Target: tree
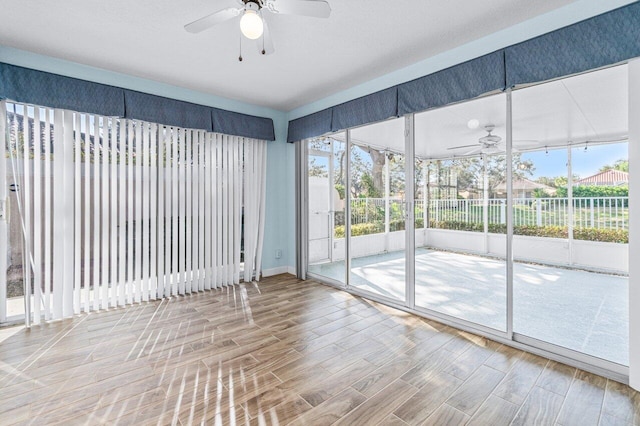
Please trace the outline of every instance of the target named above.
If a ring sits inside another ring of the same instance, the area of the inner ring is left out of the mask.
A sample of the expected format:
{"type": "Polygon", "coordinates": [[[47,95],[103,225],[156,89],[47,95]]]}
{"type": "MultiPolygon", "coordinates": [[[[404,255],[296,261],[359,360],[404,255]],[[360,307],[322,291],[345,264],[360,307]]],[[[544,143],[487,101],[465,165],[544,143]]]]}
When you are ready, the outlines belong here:
{"type": "MultiPolygon", "coordinates": [[[[450,198],[462,191],[466,191],[480,195],[483,191],[484,181],[484,162],[482,157],[469,157],[450,160],[439,160],[435,162],[435,172],[438,180],[439,194],[435,197],[446,198],[450,198]],[[449,190],[443,193],[442,188],[453,188],[454,186],[456,190],[456,194],[451,194],[449,190]]],[[[506,155],[494,155],[492,156],[487,156],[487,172],[491,197],[491,189],[495,187],[506,179],[506,155]]],[[[532,175],[535,168],[534,164],[529,160],[523,160],[520,154],[514,154],[512,158],[513,179],[522,179],[532,175]]]]}
{"type": "Polygon", "coordinates": [[[629,164],[628,160],[624,159],[618,159],[612,164],[602,166],[599,170],[599,172],[604,172],[608,170],[616,170],[626,172],[630,171],[629,170],[629,164]]]}
{"type": "Polygon", "coordinates": [[[312,177],[320,177],[327,178],[328,176],[328,171],[326,167],[317,164],[315,158],[312,158],[308,165],[309,169],[309,176],[312,177]]]}

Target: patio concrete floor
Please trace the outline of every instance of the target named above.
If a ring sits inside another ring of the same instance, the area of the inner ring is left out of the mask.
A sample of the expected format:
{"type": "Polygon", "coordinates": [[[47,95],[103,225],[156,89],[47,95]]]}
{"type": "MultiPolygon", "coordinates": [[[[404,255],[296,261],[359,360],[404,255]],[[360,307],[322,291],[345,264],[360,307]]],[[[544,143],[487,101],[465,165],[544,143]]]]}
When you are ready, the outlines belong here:
{"type": "MultiPolygon", "coordinates": [[[[514,263],[514,332],[628,366],[628,277],[524,263],[514,263]]],[[[471,255],[417,248],[415,257],[416,267],[415,301],[418,306],[503,331],[506,326],[506,263],[501,260],[471,255]]],[[[404,252],[400,251],[352,259],[351,285],[362,290],[404,301],[405,283],[405,267],[404,252]]],[[[310,272],[344,282],[344,261],[309,266],[310,272]]]]}

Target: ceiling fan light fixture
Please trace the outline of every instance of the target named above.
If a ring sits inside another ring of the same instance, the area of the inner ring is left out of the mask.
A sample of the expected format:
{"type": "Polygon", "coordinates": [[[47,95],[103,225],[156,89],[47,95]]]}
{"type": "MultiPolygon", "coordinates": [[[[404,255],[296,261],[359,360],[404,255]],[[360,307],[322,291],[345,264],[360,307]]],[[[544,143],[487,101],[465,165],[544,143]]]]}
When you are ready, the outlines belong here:
{"type": "Polygon", "coordinates": [[[467,124],[467,127],[471,130],[477,129],[480,125],[480,123],[478,119],[470,119],[467,124]]]}
{"type": "Polygon", "coordinates": [[[264,25],[262,19],[255,10],[246,9],[240,21],[240,28],[243,35],[249,39],[254,40],[259,38],[262,36],[264,29],[264,25]]]}

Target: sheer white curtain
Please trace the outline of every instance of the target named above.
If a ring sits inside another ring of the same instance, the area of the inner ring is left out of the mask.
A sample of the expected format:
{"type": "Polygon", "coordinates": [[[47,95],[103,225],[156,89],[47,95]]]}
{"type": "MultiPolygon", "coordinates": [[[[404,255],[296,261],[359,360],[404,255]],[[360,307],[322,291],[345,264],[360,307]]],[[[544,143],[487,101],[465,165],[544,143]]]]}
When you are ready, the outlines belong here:
{"type": "Polygon", "coordinates": [[[33,291],[33,298],[27,297],[35,322],[66,317],[74,314],[222,287],[240,282],[241,254],[244,240],[244,280],[259,278],[264,220],[266,142],[257,140],[137,121],[3,102],[0,106],[6,115],[10,169],[6,175],[17,184],[23,249],[23,267],[27,293],[33,291]]]}

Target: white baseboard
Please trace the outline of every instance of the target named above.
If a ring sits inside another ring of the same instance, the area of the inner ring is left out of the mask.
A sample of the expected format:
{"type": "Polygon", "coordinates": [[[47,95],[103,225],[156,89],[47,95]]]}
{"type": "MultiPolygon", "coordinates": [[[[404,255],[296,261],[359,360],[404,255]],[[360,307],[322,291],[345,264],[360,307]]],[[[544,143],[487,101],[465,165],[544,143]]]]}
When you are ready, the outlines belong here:
{"type": "Polygon", "coordinates": [[[295,267],[289,266],[282,266],[280,267],[268,269],[262,271],[262,277],[268,277],[287,273],[292,275],[296,275],[296,272],[295,267]]]}

